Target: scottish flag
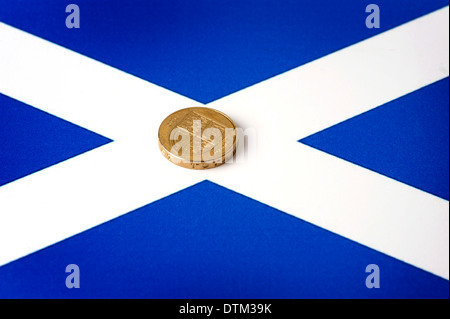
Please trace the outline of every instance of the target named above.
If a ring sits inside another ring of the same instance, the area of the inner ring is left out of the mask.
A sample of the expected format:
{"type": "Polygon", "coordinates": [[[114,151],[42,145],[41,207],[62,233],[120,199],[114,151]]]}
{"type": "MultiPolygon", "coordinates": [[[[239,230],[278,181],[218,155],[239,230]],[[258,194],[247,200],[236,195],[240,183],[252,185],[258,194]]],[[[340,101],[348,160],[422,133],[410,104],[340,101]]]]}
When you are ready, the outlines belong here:
{"type": "Polygon", "coordinates": [[[306,1],[246,0],[242,1],[114,0],[0,0],[0,298],[137,298],[204,299],[395,298],[449,298],[449,8],[446,0],[306,1]],[[177,110],[195,106],[208,106],[228,114],[242,130],[241,147],[232,162],[213,169],[199,171],[178,167],[167,161],[158,149],[157,132],[163,118],[177,110]]]}

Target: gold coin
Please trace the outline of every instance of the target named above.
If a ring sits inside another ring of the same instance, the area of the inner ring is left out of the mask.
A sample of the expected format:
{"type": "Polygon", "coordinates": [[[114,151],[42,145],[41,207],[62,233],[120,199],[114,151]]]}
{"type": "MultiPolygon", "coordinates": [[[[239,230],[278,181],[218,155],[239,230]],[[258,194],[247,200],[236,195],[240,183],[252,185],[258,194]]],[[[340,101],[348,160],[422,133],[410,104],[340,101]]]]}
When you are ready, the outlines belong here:
{"type": "Polygon", "coordinates": [[[160,126],[158,134],[159,147],[163,155],[170,161],[175,164],[186,168],[197,169],[206,169],[216,167],[224,163],[234,156],[237,142],[236,127],[234,123],[228,116],[221,112],[210,108],[202,107],[191,107],[174,112],[165,119],[160,126]]]}

